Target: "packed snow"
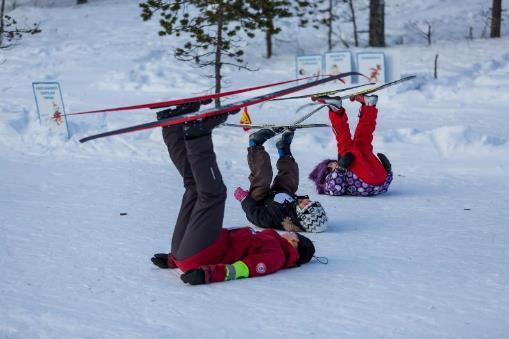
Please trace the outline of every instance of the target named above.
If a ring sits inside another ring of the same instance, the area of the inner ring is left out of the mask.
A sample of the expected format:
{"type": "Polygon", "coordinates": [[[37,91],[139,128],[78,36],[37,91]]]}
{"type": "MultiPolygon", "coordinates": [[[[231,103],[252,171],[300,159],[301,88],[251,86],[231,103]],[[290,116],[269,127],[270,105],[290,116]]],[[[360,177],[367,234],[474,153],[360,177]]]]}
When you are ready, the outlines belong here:
{"type": "MultiPolygon", "coordinates": [[[[456,1],[407,2],[387,8],[388,41],[411,44],[393,44],[386,50],[399,55],[401,75],[417,74],[416,80],[379,92],[379,119],[374,141],[375,151],[385,153],[392,162],[395,178],[387,194],[371,198],[317,196],[307,175],[318,161],[336,155],[336,144],[329,129],[298,130],[291,148],[301,168],[300,192],[322,202],[330,218],[329,229],[326,233],[308,235],[316,243],[317,255],[329,258],[327,266],[315,262],[264,277],[195,287],[182,284],[177,270],[160,270],[149,261],[152,253],[167,252],[183,189],[177,172],[169,160],[159,128],[80,144],[78,139],[95,133],[154,120],[154,111],[147,110],[69,117],[70,141],[50,133],[39,124],[31,86],[32,81],[60,81],[67,112],[151,102],[206,93],[213,85],[206,72],[176,61],[170,51],[183,40],[157,37],[158,22],[141,22],[137,1],[98,0],[82,6],[65,5],[42,7],[20,6],[10,13],[27,22],[40,22],[42,33],[22,38],[14,48],[0,51],[0,98],[0,338],[95,337],[141,338],[168,337],[177,338],[286,337],[503,338],[509,334],[509,130],[507,106],[509,102],[509,40],[504,22],[504,38],[465,40],[470,24],[479,36],[486,1],[468,0],[459,7],[456,1]],[[428,16],[435,18],[438,32],[431,47],[404,29],[406,20],[421,21],[428,16]],[[438,79],[432,79],[434,54],[439,54],[438,79]]],[[[262,57],[263,36],[247,47],[249,63],[259,68],[256,73],[227,69],[228,90],[293,78],[296,52],[321,53],[327,50],[318,38],[308,42],[310,31],[300,29],[297,34],[284,33],[271,61],[262,57]]],[[[232,193],[236,186],[248,187],[246,153],[248,134],[239,129],[218,128],[214,133],[215,152],[228,189],[225,228],[250,225],[232,193]]],[[[266,103],[249,109],[254,123],[289,123],[300,116],[294,112],[308,101],[304,100],[266,103]]],[[[358,104],[345,102],[353,129],[356,125],[358,104]]],[[[328,122],[326,111],[313,116],[308,122],[328,122]]],[[[266,146],[275,163],[277,153],[273,140],[266,146]]],[[[229,98],[226,102],[251,96],[247,94],[229,98]]],[[[337,83],[319,89],[338,88],[337,83]]],[[[238,114],[228,120],[238,123],[238,114]]]]}

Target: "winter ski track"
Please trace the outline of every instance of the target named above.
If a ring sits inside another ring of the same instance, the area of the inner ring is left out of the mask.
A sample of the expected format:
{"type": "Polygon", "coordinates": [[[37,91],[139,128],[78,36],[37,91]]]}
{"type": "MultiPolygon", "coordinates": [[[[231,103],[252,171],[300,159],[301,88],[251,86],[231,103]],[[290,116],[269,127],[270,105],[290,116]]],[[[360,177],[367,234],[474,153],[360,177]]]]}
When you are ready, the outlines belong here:
{"type": "MultiPolygon", "coordinates": [[[[297,131],[292,150],[301,167],[301,191],[322,202],[331,220],[327,233],[310,235],[320,255],[329,258],[329,265],[314,263],[261,278],[196,287],[182,285],[177,271],[159,270],[149,262],[151,254],[167,250],[182,190],[176,170],[170,165],[159,129],[80,145],[78,137],[154,119],[152,111],[116,113],[69,120],[74,137],[68,142],[47,134],[37,123],[30,85],[31,80],[61,80],[68,112],[84,108],[134,104],[200,94],[209,84],[190,67],[176,62],[165,50],[179,41],[150,38],[158,23],[139,24],[137,5],[114,0],[105,3],[93,2],[86,7],[25,8],[27,17],[44,19],[45,29],[41,35],[26,38],[6,56],[7,62],[0,66],[0,305],[0,337],[17,338],[77,337],[82,338],[201,337],[293,337],[505,338],[509,330],[509,197],[509,126],[506,113],[509,89],[509,51],[506,37],[496,41],[440,41],[431,46],[411,45],[390,47],[401,54],[401,74],[419,74],[417,81],[380,92],[380,110],[374,150],[387,154],[396,173],[388,194],[375,198],[318,197],[306,175],[320,159],[335,156],[335,143],[327,130],[297,131]],[[439,53],[439,80],[430,78],[434,54],[439,53]],[[93,23],[97,33],[92,35],[78,23],[93,23]]],[[[246,158],[247,134],[235,129],[222,128],[214,132],[215,151],[228,189],[224,226],[243,226],[249,224],[232,193],[236,186],[248,186],[246,158]]],[[[262,65],[258,73],[230,73],[230,89],[287,78],[293,74],[293,52],[289,44],[287,51],[279,50],[270,63],[248,52],[249,61],[262,65]]],[[[307,100],[266,104],[249,110],[254,123],[286,123],[297,118],[294,111],[307,100]]],[[[419,16],[437,6],[413,3],[394,6],[402,15],[419,7],[419,16]]],[[[463,22],[466,12],[478,7],[479,1],[469,0],[450,24],[463,22]]],[[[357,105],[346,102],[352,128],[356,126],[357,105]]],[[[324,111],[309,119],[309,123],[328,122],[324,111]]],[[[391,35],[403,25],[390,16],[391,35]]],[[[266,146],[275,163],[275,148],[273,139],[266,146]]],[[[308,51],[322,51],[315,41],[309,41],[308,51]]],[[[458,8],[456,2],[447,2],[447,8],[458,8]]]]}

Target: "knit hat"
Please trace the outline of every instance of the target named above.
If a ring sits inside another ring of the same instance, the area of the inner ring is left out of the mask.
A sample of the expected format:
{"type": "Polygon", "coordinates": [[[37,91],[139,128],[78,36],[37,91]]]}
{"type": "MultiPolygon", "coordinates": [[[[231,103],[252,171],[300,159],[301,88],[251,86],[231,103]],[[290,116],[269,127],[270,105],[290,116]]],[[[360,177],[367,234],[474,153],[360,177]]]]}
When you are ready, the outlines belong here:
{"type": "Polygon", "coordinates": [[[310,232],[317,233],[325,231],[327,227],[327,222],[328,220],[325,211],[320,203],[316,201],[311,202],[303,208],[300,208],[297,204],[296,208],[297,216],[301,226],[306,232],[310,232]]]}
{"type": "Polygon", "coordinates": [[[299,244],[298,245],[297,250],[299,254],[298,265],[304,264],[310,261],[312,258],[315,252],[315,248],[311,240],[306,237],[301,235],[298,233],[296,233],[299,240],[299,244]]]}
{"type": "Polygon", "coordinates": [[[309,175],[309,179],[313,181],[315,183],[317,191],[320,194],[325,194],[324,186],[323,186],[326,177],[329,172],[328,169],[328,165],[330,162],[337,161],[333,159],[326,159],[316,165],[312,172],[309,175]]]}

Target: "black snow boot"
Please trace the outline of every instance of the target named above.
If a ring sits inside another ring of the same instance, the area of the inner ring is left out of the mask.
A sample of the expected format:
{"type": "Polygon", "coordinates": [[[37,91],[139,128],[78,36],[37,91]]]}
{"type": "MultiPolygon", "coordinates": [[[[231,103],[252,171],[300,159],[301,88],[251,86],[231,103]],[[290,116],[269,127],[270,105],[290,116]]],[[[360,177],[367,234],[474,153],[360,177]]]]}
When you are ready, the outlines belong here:
{"type": "Polygon", "coordinates": [[[294,135],[294,130],[286,130],[282,135],[280,140],[276,142],[276,146],[280,157],[287,156],[287,155],[292,156],[290,148],[294,135]]]}
{"type": "Polygon", "coordinates": [[[224,113],[219,115],[194,121],[188,122],[184,124],[183,129],[185,136],[187,140],[198,138],[206,135],[211,134],[212,130],[226,121],[228,117],[228,113],[224,113]]]}
{"type": "Polygon", "coordinates": [[[276,135],[274,131],[270,129],[267,128],[261,129],[260,130],[249,135],[249,145],[250,147],[261,146],[268,140],[276,135]]]}
{"type": "Polygon", "coordinates": [[[349,167],[353,162],[355,158],[355,157],[352,153],[348,152],[343,156],[339,156],[338,159],[338,166],[346,170],[346,169],[350,168],[349,167]]]}
{"type": "Polygon", "coordinates": [[[161,111],[157,112],[157,120],[161,120],[173,117],[191,113],[198,112],[200,109],[201,105],[206,105],[211,103],[212,101],[211,99],[207,99],[207,100],[191,102],[186,103],[178,105],[174,108],[168,108],[161,111]]]}

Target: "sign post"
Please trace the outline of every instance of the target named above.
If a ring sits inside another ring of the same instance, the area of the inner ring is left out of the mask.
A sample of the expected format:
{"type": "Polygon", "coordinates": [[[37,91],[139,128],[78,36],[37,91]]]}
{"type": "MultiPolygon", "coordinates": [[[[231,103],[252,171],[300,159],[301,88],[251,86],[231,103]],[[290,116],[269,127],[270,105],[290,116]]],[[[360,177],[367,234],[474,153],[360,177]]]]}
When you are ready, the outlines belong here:
{"type": "Polygon", "coordinates": [[[39,120],[41,125],[45,126],[53,133],[61,135],[67,135],[68,140],[70,138],[70,134],[65,113],[65,109],[60,87],[59,82],[33,82],[32,84],[39,120]]]}
{"type": "Polygon", "coordinates": [[[363,53],[357,53],[357,68],[359,72],[369,77],[370,82],[379,83],[386,83],[386,73],[385,58],[384,53],[372,52],[367,52],[363,53]]]}
{"type": "MultiPolygon", "coordinates": [[[[333,52],[325,53],[325,74],[330,75],[336,75],[342,73],[349,72],[353,71],[351,55],[350,51],[342,51],[340,52],[333,52]]],[[[351,78],[352,77],[348,77],[344,79],[345,85],[349,85],[352,83],[351,78]]]]}
{"type": "MultiPolygon", "coordinates": [[[[323,68],[323,61],[321,55],[311,55],[307,56],[298,56],[296,60],[296,65],[297,77],[303,77],[314,76],[318,78],[322,74],[323,68]]],[[[313,81],[312,79],[308,81],[313,81]]]]}

